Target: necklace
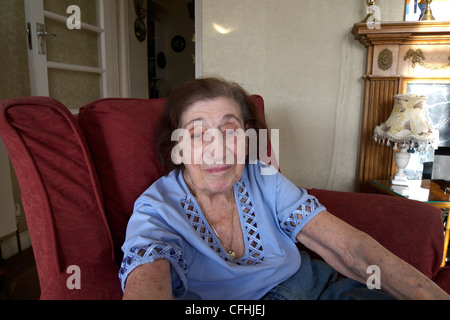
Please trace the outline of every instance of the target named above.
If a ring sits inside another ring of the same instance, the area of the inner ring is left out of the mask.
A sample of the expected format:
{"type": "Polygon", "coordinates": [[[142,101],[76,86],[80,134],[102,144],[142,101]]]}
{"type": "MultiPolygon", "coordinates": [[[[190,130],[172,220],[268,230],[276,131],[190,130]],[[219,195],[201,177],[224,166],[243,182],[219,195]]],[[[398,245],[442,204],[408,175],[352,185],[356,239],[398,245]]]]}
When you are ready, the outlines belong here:
{"type": "MultiPolygon", "coordinates": [[[[213,225],[210,221],[206,212],[207,211],[204,211],[198,199],[196,197],[197,202],[199,205],[208,223],[211,227],[216,237],[219,241],[221,245],[225,250],[228,256],[231,260],[234,260],[235,258],[235,251],[231,249],[228,249],[227,245],[226,247],[225,245],[219,236],[213,225]]],[[[235,229],[234,228],[234,219],[232,215],[231,222],[231,230],[235,229]]]]}
{"type": "MultiPolygon", "coordinates": [[[[191,193],[195,198],[201,210],[209,225],[213,231],[220,244],[227,254],[230,259],[233,260],[236,258],[235,251],[226,246],[225,245],[219,236],[214,226],[210,221],[206,212],[203,208],[196,194],[190,186],[190,185],[185,177],[183,171],[183,178],[188,188],[191,193]]],[[[232,214],[231,221],[231,231],[235,230],[234,229],[234,218],[232,214]]],[[[233,202],[235,207],[236,206],[235,202],[233,202]]],[[[232,243],[232,239],[230,244],[231,245],[232,243]]]]}

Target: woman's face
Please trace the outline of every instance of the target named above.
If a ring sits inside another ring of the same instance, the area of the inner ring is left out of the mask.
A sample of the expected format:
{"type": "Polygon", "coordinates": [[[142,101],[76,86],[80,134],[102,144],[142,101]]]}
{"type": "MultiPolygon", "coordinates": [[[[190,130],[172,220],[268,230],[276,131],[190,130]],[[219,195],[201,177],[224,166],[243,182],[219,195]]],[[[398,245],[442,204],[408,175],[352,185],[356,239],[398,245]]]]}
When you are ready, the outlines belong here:
{"type": "MultiPolygon", "coordinates": [[[[240,180],[243,170],[245,161],[242,161],[242,149],[245,157],[245,146],[244,123],[238,104],[232,99],[219,97],[211,100],[198,101],[185,110],[182,114],[180,128],[188,130],[190,138],[190,161],[185,161],[185,177],[188,183],[196,193],[200,192],[211,194],[223,192],[231,189],[236,182],[240,180]]],[[[187,155],[182,155],[185,160],[187,155]]]]}

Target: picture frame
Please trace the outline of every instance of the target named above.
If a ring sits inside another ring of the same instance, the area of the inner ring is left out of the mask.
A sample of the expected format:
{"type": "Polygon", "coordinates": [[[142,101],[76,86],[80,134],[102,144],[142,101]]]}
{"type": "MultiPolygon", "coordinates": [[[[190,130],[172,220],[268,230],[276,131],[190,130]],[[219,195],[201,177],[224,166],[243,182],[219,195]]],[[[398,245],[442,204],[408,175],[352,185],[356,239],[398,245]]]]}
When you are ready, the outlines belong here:
{"type": "MultiPolygon", "coordinates": [[[[425,10],[426,6],[426,2],[423,0],[405,0],[404,17],[404,21],[420,21],[421,16],[422,14],[422,10],[425,10]]],[[[436,21],[450,21],[450,0],[432,0],[430,6],[434,17],[436,21]]]]}

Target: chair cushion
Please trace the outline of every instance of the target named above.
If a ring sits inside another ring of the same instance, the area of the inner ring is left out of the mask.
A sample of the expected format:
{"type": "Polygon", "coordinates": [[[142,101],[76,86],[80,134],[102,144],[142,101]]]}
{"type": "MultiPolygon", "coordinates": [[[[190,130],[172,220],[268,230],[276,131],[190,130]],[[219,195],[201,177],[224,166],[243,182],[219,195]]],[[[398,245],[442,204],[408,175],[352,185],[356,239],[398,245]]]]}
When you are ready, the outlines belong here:
{"type": "Polygon", "coordinates": [[[122,260],[122,253],[120,249],[124,241],[127,223],[132,212],[135,200],[156,180],[165,174],[164,170],[158,159],[155,140],[158,126],[164,107],[165,99],[148,100],[144,99],[120,99],[114,98],[95,101],[80,109],[78,119],[90,149],[103,191],[105,211],[109,224],[115,249],[117,262],[122,260]]]}

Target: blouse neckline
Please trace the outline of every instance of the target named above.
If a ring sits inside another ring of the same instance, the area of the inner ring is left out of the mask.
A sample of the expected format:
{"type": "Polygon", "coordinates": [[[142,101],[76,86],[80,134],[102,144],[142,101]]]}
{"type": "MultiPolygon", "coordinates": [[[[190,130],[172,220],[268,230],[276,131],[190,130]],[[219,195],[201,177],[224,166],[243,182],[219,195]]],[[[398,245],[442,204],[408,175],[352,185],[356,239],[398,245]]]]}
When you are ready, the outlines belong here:
{"type": "Polygon", "coordinates": [[[226,251],[221,245],[219,240],[204,215],[196,199],[192,194],[183,178],[181,170],[180,171],[180,179],[186,192],[186,196],[179,201],[186,215],[190,224],[197,233],[210,248],[224,260],[239,265],[255,265],[264,262],[264,254],[261,239],[254,207],[243,177],[233,186],[234,190],[234,195],[237,206],[240,223],[244,238],[245,251],[243,255],[237,259],[231,260],[226,251]]]}

